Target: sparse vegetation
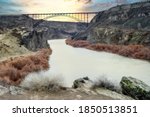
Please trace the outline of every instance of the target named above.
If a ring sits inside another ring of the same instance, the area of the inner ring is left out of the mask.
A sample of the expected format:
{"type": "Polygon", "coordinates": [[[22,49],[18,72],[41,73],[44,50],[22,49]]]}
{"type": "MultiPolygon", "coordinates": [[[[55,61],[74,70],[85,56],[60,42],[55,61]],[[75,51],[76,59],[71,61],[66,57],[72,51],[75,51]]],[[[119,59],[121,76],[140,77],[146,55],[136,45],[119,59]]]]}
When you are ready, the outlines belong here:
{"type": "Polygon", "coordinates": [[[111,91],[115,91],[116,92],[121,93],[121,88],[116,86],[115,85],[115,84],[110,81],[105,77],[104,76],[101,78],[96,82],[94,84],[92,88],[94,89],[99,87],[100,89],[100,87],[111,90],[111,91]]]}

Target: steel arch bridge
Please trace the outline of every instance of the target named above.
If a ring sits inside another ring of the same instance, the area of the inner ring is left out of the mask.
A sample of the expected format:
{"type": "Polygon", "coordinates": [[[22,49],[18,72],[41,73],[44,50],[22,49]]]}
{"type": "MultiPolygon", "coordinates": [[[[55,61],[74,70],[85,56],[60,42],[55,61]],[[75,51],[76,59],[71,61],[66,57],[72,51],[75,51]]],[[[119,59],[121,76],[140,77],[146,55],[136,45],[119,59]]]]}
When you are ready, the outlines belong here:
{"type": "Polygon", "coordinates": [[[33,19],[40,20],[34,24],[33,23],[33,28],[37,27],[37,26],[43,22],[45,20],[52,18],[61,16],[66,17],[72,18],[73,19],[77,21],[78,22],[83,23],[87,23],[87,25],[90,21],[90,17],[94,17],[98,12],[80,12],[76,13],[45,13],[31,14],[23,14],[26,15],[33,18],[33,19]]]}

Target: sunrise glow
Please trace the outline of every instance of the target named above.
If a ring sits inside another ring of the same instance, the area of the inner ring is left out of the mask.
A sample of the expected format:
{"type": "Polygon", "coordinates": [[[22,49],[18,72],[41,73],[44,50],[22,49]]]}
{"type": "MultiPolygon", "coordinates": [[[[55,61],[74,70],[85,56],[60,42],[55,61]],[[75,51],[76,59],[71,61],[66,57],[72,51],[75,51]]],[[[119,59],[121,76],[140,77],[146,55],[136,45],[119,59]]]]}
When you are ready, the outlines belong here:
{"type": "Polygon", "coordinates": [[[78,0],[43,0],[45,1],[41,0],[24,0],[22,1],[18,0],[18,1],[24,8],[24,12],[29,13],[47,13],[54,12],[52,13],[61,12],[75,12],[82,11],[82,9],[86,3],[82,1],[79,2],[78,0]]]}
{"type": "MultiPolygon", "coordinates": [[[[97,12],[108,9],[112,7],[118,5],[116,4],[123,4],[135,2],[141,0],[119,0],[120,2],[120,3],[116,0],[0,0],[0,14],[28,14],[45,13],[62,13],[87,12],[97,12]]],[[[66,17],[56,17],[54,20],[56,19],[57,22],[57,20],[66,21],[75,21],[70,18],[66,17]]]]}

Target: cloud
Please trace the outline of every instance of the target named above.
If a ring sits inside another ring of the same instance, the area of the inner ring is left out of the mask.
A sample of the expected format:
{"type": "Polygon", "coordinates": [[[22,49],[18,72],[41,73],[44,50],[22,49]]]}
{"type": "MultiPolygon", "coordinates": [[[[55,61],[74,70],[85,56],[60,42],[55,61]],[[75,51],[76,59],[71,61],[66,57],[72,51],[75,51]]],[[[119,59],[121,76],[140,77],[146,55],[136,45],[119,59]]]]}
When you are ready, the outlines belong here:
{"type": "Polygon", "coordinates": [[[0,14],[11,14],[16,13],[14,14],[18,13],[22,13],[23,10],[20,5],[12,1],[8,0],[0,0],[0,14]]]}
{"type": "Polygon", "coordinates": [[[141,1],[147,1],[145,0],[93,0],[89,2],[91,3],[90,4],[85,6],[84,8],[83,6],[83,11],[100,11],[105,10],[117,5],[123,4],[127,4],[141,1]]]}
{"type": "Polygon", "coordinates": [[[91,0],[76,0],[79,2],[86,3],[84,4],[90,3],[93,1],[91,0]]]}
{"type": "Polygon", "coordinates": [[[107,9],[118,4],[138,2],[139,1],[147,1],[145,0],[0,0],[0,11],[1,15],[3,13],[38,13],[61,12],[74,12],[91,11],[99,11],[107,9]]]}
{"type": "Polygon", "coordinates": [[[29,13],[33,12],[35,13],[40,12],[44,13],[42,12],[72,12],[81,11],[81,9],[91,0],[43,0],[45,1],[41,0],[31,0],[33,1],[27,0],[22,0],[24,1],[17,0],[18,3],[24,7],[25,11],[25,12],[29,13]]]}

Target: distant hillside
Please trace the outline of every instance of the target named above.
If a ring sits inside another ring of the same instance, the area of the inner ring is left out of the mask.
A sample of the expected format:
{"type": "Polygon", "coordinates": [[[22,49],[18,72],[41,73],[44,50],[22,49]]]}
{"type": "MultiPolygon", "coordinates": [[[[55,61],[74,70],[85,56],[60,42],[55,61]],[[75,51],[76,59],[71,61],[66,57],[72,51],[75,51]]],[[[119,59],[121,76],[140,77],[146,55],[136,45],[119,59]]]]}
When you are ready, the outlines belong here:
{"type": "Polygon", "coordinates": [[[85,30],[86,26],[86,24],[82,23],[69,22],[65,22],[49,21],[44,21],[44,20],[38,25],[33,30],[33,25],[37,23],[38,21],[39,23],[39,20],[35,20],[25,15],[14,15],[10,16],[4,15],[5,16],[0,16],[0,29],[3,30],[7,29],[20,28],[24,27],[29,31],[37,30],[41,29],[40,30],[44,28],[44,31],[46,27],[48,31],[50,35],[49,34],[49,39],[58,38],[64,38],[73,36],[73,35],[79,31],[81,31],[85,30]]]}
{"type": "Polygon", "coordinates": [[[99,12],[92,20],[88,28],[85,32],[84,32],[79,33],[71,38],[75,39],[81,39],[88,40],[95,43],[97,42],[111,44],[113,43],[118,44],[141,44],[150,46],[150,1],[148,2],[135,3],[133,4],[123,5],[117,6],[105,11],[99,12]]]}
{"type": "Polygon", "coordinates": [[[99,12],[97,16],[96,16],[92,19],[91,24],[96,23],[98,23],[98,25],[105,25],[103,26],[111,25],[115,25],[123,27],[132,28],[136,29],[137,28],[145,29],[146,30],[150,30],[150,0],[149,2],[133,3],[135,4],[123,5],[117,6],[105,11],[99,12]]]}

